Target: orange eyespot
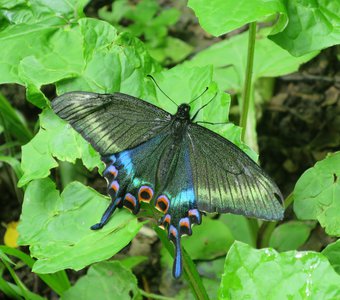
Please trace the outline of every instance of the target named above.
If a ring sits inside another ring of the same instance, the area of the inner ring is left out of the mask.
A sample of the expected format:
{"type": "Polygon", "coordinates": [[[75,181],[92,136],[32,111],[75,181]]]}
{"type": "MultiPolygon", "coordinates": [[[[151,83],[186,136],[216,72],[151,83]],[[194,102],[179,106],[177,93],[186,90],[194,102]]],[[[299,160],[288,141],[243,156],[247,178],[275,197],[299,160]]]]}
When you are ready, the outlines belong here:
{"type": "Polygon", "coordinates": [[[171,235],[176,238],[178,233],[176,228],[172,225],[171,224],[169,231],[170,235],[171,235]]]}
{"type": "Polygon", "coordinates": [[[155,205],[158,210],[164,213],[166,213],[168,211],[169,205],[169,199],[164,195],[162,195],[158,197],[155,205]]]}
{"type": "Polygon", "coordinates": [[[184,227],[188,229],[190,228],[190,225],[189,218],[182,218],[179,223],[180,227],[184,227]]]}
{"type": "Polygon", "coordinates": [[[153,196],[153,191],[150,187],[146,186],[142,186],[139,190],[138,195],[138,200],[141,201],[146,202],[150,202],[153,196]]]}
{"type": "Polygon", "coordinates": [[[130,194],[128,194],[130,193],[126,194],[124,200],[130,202],[133,207],[136,206],[136,198],[130,194]]]}
{"type": "Polygon", "coordinates": [[[169,225],[171,221],[171,216],[168,214],[164,216],[162,222],[164,225],[169,225]]]}
{"type": "Polygon", "coordinates": [[[114,181],[110,184],[112,185],[110,186],[112,190],[116,193],[117,193],[119,189],[119,185],[118,181],[114,181]]]}
{"type": "Polygon", "coordinates": [[[192,209],[188,211],[188,215],[190,218],[191,222],[193,222],[197,224],[200,224],[201,222],[201,215],[199,211],[197,210],[199,209],[192,209]]]}
{"type": "Polygon", "coordinates": [[[113,177],[116,178],[118,174],[118,171],[115,166],[112,165],[108,170],[113,177]]]}

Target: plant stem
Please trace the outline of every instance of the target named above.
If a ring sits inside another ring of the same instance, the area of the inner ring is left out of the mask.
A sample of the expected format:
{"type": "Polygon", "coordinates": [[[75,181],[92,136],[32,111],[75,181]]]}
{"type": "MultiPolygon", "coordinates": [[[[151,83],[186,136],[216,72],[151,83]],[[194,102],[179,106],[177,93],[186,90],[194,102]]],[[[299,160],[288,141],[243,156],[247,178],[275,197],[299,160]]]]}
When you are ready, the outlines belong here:
{"type": "MultiPolygon", "coordinates": [[[[209,298],[201,280],[200,276],[197,271],[195,265],[185,250],[183,246],[182,247],[183,261],[183,265],[184,275],[190,286],[196,299],[201,300],[209,300],[209,298]]],[[[165,231],[155,226],[155,230],[161,241],[172,257],[174,256],[173,246],[168,239],[166,235],[165,231]]]]}
{"type": "Polygon", "coordinates": [[[255,46],[256,30],[256,22],[249,23],[248,49],[246,69],[244,86],[243,95],[242,108],[242,112],[240,120],[240,125],[242,128],[242,139],[244,142],[245,134],[246,134],[247,120],[250,103],[252,86],[252,75],[253,71],[254,53],[255,46]]]}
{"type": "MultiPolygon", "coordinates": [[[[244,142],[247,129],[247,125],[248,115],[251,97],[252,83],[252,75],[253,69],[254,55],[256,32],[256,21],[249,24],[248,48],[247,55],[246,71],[245,75],[242,106],[242,109],[240,121],[240,125],[242,128],[242,135],[240,136],[244,142]]],[[[252,233],[254,241],[258,240],[257,239],[258,228],[258,224],[257,220],[253,219],[248,219],[248,225],[252,233]]]]}
{"type": "Polygon", "coordinates": [[[154,294],[143,291],[145,290],[139,289],[140,292],[142,296],[145,296],[143,297],[148,298],[162,300],[175,300],[175,298],[168,297],[154,294]]]}

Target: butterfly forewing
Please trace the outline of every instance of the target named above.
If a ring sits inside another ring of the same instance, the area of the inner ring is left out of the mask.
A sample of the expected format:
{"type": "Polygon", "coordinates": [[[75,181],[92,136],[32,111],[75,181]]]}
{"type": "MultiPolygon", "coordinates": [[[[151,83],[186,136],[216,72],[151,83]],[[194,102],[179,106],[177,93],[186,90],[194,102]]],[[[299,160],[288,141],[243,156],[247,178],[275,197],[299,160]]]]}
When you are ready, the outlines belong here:
{"type": "Polygon", "coordinates": [[[283,199],[280,191],[274,182],[263,172],[259,166],[248,157],[245,153],[232,143],[213,132],[201,126],[191,123],[188,128],[188,138],[190,141],[190,155],[195,193],[199,209],[209,212],[230,212],[263,219],[268,220],[279,220],[283,218],[283,199]]]}
{"type": "Polygon", "coordinates": [[[119,93],[109,94],[101,94],[85,92],[70,92],[57,97],[52,103],[53,110],[62,118],[68,121],[85,139],[89,141],[96,150],[103,156],[108,155],[132,148],[144,142],[161,133],[167,127],[172,115],[157,107],[139,99],[131,96],[119,93]]]}

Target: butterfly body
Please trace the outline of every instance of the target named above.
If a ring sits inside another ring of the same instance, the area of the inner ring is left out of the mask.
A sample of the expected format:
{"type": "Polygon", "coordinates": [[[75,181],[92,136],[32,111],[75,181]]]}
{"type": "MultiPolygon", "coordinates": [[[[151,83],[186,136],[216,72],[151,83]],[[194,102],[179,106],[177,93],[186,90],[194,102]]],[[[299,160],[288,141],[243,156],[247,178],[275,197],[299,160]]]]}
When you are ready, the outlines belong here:
{"type": "Polygon", "coordinates": [[[126,207],[137,215],[141,202],[149,202],[164,214],[159,223],[167,229],[169,238],[176,247],[173,271],[174,277],[180,277],[182,270],[180,238],[184,234],[191,235],[191,225],[202,223],[201,211],[216,212],[231,212],[271,220],[277,220],[283,218],[282,196],[274,182],[244,153],[233,144],[217,134],[193,122],[194,118],[190,118],[190,105],[181,103],[174,115],[139,99],[121,93],[109,94],[101,94],[78,92],[71,92],[56,98],[52,103],[53,110],[62,118],[66,120],[99,151],[106,166],[103,174],[108,184],[108,193],[112,200],[99,223],[90,228],[99,229],[105,225],[116,208],[126,207]]]}

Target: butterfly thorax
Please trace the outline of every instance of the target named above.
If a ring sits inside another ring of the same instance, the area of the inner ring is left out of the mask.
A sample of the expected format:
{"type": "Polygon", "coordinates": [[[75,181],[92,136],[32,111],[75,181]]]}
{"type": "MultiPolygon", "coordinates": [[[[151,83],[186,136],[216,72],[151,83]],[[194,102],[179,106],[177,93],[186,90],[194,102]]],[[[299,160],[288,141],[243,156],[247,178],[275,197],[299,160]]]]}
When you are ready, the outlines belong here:
{"type": "MultiPolygon", "coordinates": [[[[158,163],[156,183],[168,183],[170,179],[173,175],[176,167],[177,166],[178,156],[180,152],[179,150],[183,144],[183,140],[186,134],[188,126],[190,122],[190,106],[187,104],[181,104],[178,108],[176,114],[172,116],[171,128],[172,134],[168,140],[167,146],[164,150],[160,156],[158,163]]],[[[160,188],[165,188],[165,185],[160,188]]]]}
{"type": "Polygon", "coordinates": [[[175,118],[185,120],[190,120],[190,108],[189,104],[184,103],[179,106],[177,111],[175,115],[174,116],[175,118]]]}

